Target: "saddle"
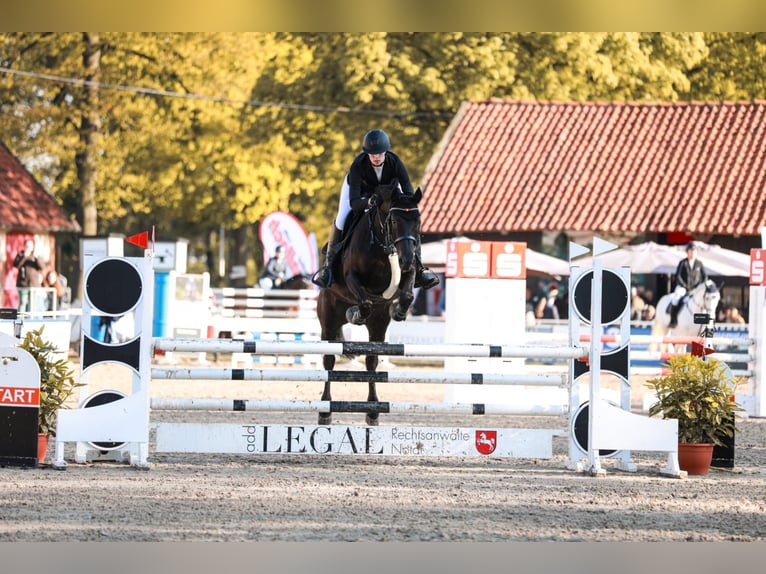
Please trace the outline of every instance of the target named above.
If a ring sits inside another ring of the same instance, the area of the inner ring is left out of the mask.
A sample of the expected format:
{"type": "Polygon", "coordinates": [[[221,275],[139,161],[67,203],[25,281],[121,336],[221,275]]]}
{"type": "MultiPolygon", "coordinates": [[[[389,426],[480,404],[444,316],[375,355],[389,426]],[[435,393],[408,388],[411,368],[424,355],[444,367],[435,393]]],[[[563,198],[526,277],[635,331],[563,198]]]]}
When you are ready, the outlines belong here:
{"type": "MultiPolygon", "coordinates": [[[[680,309],[684,303],[689,297],[689,293],[687,293],[682,296],[677,305],[677,308],[680,309]]],[[[666,310],[667,313],[670,313],[673,308],[673,304],[671,299],[668,303],[666,310]]]]}
{"type": "MultiPolygon", "coordinates": [[[[337,264],[337,260],[342,259],[339,257],[343,250],[354,229],[361,219],[365,212],[356,213],[352,211],[347,218],[342,231],[340,240],[333,245],[333,254],[335,263],[333,267],[337,264]]],[[[327,256],[327,244],[325,244],[321,250],[323,255],[327,256]]]]}

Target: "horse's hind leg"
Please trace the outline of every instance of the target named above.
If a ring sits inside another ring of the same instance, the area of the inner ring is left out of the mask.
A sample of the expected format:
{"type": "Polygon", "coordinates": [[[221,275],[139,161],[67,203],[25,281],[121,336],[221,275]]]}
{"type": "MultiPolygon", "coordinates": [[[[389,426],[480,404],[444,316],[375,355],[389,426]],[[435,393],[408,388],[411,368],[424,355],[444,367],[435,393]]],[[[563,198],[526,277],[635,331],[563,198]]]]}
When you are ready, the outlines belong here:
{"type": "MultiPolygon", "coordinates": [[[[367,370],[372,372],[376,371],[379,361],[377,355],[366,355],[366,366],[367,370]]],[[[367,401],[372,402],[378,402],[378,398],[376,388],[376,384],[374,380],[368,382],[368,394],[367,401]]],[[[379,412],[368,412],[366,415],[366,423],[371,426],[378,426],[379,412]]]]}
{"type": "MultiPolygon", "coordinates": [[[[390,320],[388,313],[388,309],[383,308],[369,319],[367,325],[369,341],[374,342],[384,342],[390,320]]],[[[377,393],[376,384],[374,380],[368,381],[368,396],[367,400],[371,402],[378,402],[379,400],[377,393]]],[[[379,358],[377,355],[366,355],[366,366],[368,371],[375,372],[378,366],[379,358]]],[[[366,416],[366,423],[371,426],[378,426],[379,412],[369,412],[366,416]]]]}
{"type": "MultiPolygon", "coordinates": [[[[329,412],[320,412],[318,416],[318,425],[330,425],[332,422],[332,413],[328,411],[329,412]]],[[[323,355],[323,366],[326,371],[330,371],[334,368],[335,362],[335,355],[323,355]]],[[[324,388],[321,398],[322,401],[331,401],[331,383],[329,379],[325,381],[324,388]]]]}

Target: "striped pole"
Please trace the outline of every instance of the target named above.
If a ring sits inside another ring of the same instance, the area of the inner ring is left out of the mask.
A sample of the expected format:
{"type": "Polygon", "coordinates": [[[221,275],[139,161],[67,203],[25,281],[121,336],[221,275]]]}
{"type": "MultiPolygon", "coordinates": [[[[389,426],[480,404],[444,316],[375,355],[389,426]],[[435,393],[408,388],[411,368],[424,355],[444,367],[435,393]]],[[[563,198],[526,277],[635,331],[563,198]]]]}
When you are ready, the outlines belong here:
{"type": "Polygon", "coordinates": [[[588,347],[584,346],[508,345],[470,344],[398,344],[374,342],[282,341],[260,341],[236,339],[179,339],[157,338],[153,340],[154,350],[186,352],[208,352],[264,354],[317,354],[340,355],[377,355],[419,357],[503,357],[580,359],[588,356],[588,347]]]}
{"type": "MultiPolygon", "coordinates": [[[[639,351],[631,351],[630,356],[632,360],[643,360],[666,361],[675,356],[683,355],[685,353],[661,352],[639,351]]],[[[716,352],[710,355],[720,361],[727,362],[749,362],[752,358],[752,354],[748,352],[744,353],[724,353],[716,352]]]]}
{"type": "MultiPolygon", "coordinates": [[[[639,345],[655,343],[666,344],[684,344],[689,345],[693,343],[704,344],[704,337],[643,335],[639,334],[624,338],[619,335],[609,334],[600,335],[600,341],[604,343],[615,343],[622,344],[628,342],[639,345]]],[[[721,346],[749,346],[755,344],[754,339],[749,337],[720,337],[706,338],[706,344],[721,346]]],[[[527,344],[536,344],[569,341],[566,333],[529,333],[527,337],[527,344]]],[[[591,334],[583,334],[578,338],[582,343],[590,342],[591,334]]]]}
{"type": "Polygon", "coordinates": [[[184,410],[225,411],[296,412],[373,413],[484,415],[565,415],[569,408],[565,405],[529,405],[528,407],[487,403],[436,403],[408,402],[396,403],[376,401],[333,401],[311,400],[271,400],[152,398],[151,409],[169,411],[184,410]]]}
{"type": "Polygon", "coordinates": [[[266,369],[195,368],[194,368],[151,368],[152,379],[193,380],[236,380],[269,381],[341,382],[352,382],[446,384],[487,384],[543,386],[566,386],[567,374],[528,375],[524,374],[449,373],[433,372],[391,372],[320,370],[266,369]]]}

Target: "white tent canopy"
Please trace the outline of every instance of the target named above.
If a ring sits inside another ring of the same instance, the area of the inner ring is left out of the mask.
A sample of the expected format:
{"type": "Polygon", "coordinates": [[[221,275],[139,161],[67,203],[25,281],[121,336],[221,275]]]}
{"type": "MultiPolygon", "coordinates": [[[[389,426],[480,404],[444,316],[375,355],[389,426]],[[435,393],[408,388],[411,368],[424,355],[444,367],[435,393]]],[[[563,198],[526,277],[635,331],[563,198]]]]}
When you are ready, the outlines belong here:
{"type": "MultiPolygon", "coordinates": [[[[529,274],[539,274],[553,277],[558,276],[568,276],[570,272],[568,262],[564,260],[526,248],[526,266],[529,274]]],[[[444,240],[422,244],[422,258],[425,265],[435,272],[445,272],[447,249],[447,243],[454,239],[444,239],[444,240]]],[[[467,237],[457,237],[453,240],[462,241],[472,241],[467,237]]]]}
{"type": "MultiPolygon", "coordinates": [[[[679,262],[686,257],[685,245],[678,245],[674,246],[658,244],[654,242],[648,242],[641,244],[628,246],[605,253],[601,257],[605,267],[630,267],[633,274],[657,274],[674,275],[679,262]]],[[[750,260],[749,255],[717,246],[695,241],[698,253],[698,258],[704,265],[709,275],[716,276],[743,277],[749,277],[750,260]]],[[[573,263],[579,266],[585,266],[590,264],[591,258],[576,259],[573,263]]]]}

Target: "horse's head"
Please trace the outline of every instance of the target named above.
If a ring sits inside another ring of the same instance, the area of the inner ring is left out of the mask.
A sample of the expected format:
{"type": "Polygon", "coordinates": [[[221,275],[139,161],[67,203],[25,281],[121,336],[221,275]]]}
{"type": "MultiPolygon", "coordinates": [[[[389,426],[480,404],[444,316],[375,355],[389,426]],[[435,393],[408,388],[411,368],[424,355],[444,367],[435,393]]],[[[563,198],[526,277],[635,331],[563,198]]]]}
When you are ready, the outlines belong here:
{"type": "Polygon", "coordinates": [[[713,315],[720,301],[721,297],[720,289],[718,285],[713,281],[709,279],[697,288],[703,292],[702,300],[702,304],[706,311],[713,315]]]}
{"type": "Polygon", "coordinates": [[[419,239],[420,229],[420,216],[418,204],[422,198],[422,192],[419,187],[413,194],[403,193],[397,183],[377,186],[375,193],[380,198],[379,207],[381,215],[385,222],[387,240],[396,247],[401,271],[406,273],[413,268],[417,243],[419,239]]]}

